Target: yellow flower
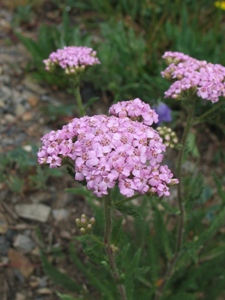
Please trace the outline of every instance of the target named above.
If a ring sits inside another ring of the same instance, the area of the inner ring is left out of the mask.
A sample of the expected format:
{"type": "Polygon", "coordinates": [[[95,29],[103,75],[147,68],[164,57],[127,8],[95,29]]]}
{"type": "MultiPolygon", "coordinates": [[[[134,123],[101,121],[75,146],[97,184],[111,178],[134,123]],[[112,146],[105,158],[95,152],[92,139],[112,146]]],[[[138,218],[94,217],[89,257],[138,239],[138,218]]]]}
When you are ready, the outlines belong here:
{"type": "Polygon", "coordinates": [[[215,1],[214,3],[215,7],[219,8],[223,10],[225,10],[225,1],[215,1]]]}

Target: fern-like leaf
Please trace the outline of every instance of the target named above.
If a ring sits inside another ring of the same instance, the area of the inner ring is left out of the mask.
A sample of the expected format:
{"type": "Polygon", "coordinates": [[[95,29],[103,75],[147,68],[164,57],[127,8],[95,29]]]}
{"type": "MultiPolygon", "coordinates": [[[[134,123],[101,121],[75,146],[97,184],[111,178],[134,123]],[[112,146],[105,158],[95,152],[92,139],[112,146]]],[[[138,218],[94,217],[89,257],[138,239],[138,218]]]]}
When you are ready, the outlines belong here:
{"type": "Polygon", "coordinates": [[[123,213],[123,214],[133,216],[131,217],[138,218],[143,219],[143,218],[140,212],[135,209],[131,206],[126,205],[122,204],[117,205],[113,204],[112,206],[116,209],[123,213]]]}

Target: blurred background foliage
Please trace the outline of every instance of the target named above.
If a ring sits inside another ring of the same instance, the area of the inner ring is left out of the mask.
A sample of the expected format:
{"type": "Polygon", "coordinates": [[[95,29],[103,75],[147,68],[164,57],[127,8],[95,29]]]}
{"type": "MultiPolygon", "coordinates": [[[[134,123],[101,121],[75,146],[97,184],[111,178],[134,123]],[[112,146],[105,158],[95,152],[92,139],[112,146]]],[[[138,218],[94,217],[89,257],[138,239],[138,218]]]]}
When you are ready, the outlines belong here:
{"type": "MultiPolygon", "coordinates": [[[[100,99],[106,99],[108,104],[119,101],[133,99],[137,97],[153,106],[162,100],[165,90],[169,87],[169,83],[161,77],[160,73],[165,67],[162,56],[165,51],[179,51],[201,60],[225,65],[225,42],[224,38],[225,30],[225,11],[215,6],[213,1],[203,0],[198,1],[188,0],[183,1],[179,0],[171,1],[162,0],[158,1],[142,0],[136,1],[128,0],[114,1],[98,0],[94,1],[90,0],[81,1],[67,0],[61,1],[57,0],[41,1],[24,0],[24,5],[16,7],[15,19],[17,23],[29,11],[29,17],[32,11],[45,10],[47,16],[39,27],[38,34],[35,39],[25,36],[15,28],[15,33],[31,54],[31,59],[28,65],[28,69],[39,82],[71,92],[67,79],[59,74],[53,74],[46,72],[42,61],[48,57],[50,53],[63,46],[76,45],[86,45],[95,49],[101,64],[89,69],[84,78],[82,89],[82,96],[91,98],[97,95],[100,99]]],[[[225,130],[223,123],[225,109],[223,105],[220,112],[216,111],[214,117],[207,120],[208,125],[216,128],[216,134],[221,136],[225,130]]],[[[180,107],[177,101],[164,100],[172,109],[177,118],[173,121],[178,123],[180,107]]],[[[196,110],[196,114],[202,114],[211,107],[211,103],[200,101],[196,110]]],[[[29,23],[26,16],[25,21],[29,23]]]]}
{"type": "MultiPolygon", "coordinates": [[[[151,103],[162,96],[168,84],[160,77],[160,72],[164,67],[161,57],[166,50],[180,51],[202,60],[206,60],[215,63],[225,64],[224,52],[225,48],[224,34],[225,26],[224,22],[225,12],[214,6],[212,1],[204,1],[182,0],[170,1],[162,0],[157,1],[143,0],[136,1],[130,0],[111,1],[99,0],[94,1],[90,0],[78,1],[71,0],[57,1],[43,1],[39,2],[23,0],[26,5],[17,7],[17,13],[21,18],[29,10],[41,5],[49,9],[58,10],[57,24],[51,25],[44,24],[40,25],[38,36],[36,40],[25,37],[18,33],[17,35],[30,52],[32,56],[32,61],[29,66],[38,80],[63,87],[67,84],[52,74],[47,74],[44,70],[42,60],[48,57],[51,52],[66,45],[85,45],[90,46],[97,50],[101,65],[91,70],[86,78],[99,91],[108,93],[113,101],[138,97],[151,103]]],[[[18,23],[18,17],[14,16],[18,23]]]]}

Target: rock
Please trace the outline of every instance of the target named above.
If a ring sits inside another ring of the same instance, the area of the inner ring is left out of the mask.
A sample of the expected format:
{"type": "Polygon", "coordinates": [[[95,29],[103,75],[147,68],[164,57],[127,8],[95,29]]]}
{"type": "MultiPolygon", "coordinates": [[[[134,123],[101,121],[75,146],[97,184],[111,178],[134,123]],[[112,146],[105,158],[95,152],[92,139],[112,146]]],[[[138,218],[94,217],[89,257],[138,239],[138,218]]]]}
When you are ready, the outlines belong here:
{"type": "Polygon", "coordinates": [[[0,236],[0,256],[6,256],[9,248],[10,247],[10,243],[7,241],[5,236],[0,236]]]}
{"type": "Polygon", "coordinates": [[[21,217],[26,218],[32,220],[43,222],[46,222],[49,216],[51,209],[50,207],[43,204],[16,204],[15,207],[16,213],[21,217]]]}
{"type": "Polygon", "coordinates": [[[32,251],[32,253],[31,251],[32,255],[36,256],[40,256],[40,248],[39,247],[35,247],[32,251]]]}
{"type": "Polygon", "coordinates": [[[27,152],[32,152],[32,146],[30,145],[25,145],[21,147],[23,148],[23,150],[27,152]]]}
{"type": "Polygon", "coordinates": [[[17,116],[22,116],[26,111],[25,106],[20,103],[18,103],[17,105],[16,103],[15,112],[17,116]]]}
{"type": "Polygon", "coordinates": [[[37,203],[35,204],[42,202],[49,202],[47,201],[51,200],[52,196],[51,193],[45,192],[37,192],[39,193],[34,193],[30,195],[29,200],[33,203],[37,203]]]}
{"type": "Polygon", "coordinates": [[[60,221],[68,218],[69,212],[65,209],[54,209],[53,212],[53,216],[55,220],[60,221]]]}
{"type": "Polygon", "coordinates": [[[12,228],[8,229],[5,235],[7,241],[11,244],[13,244],[14,240],[17,235],[17,230],[11,229],[12,228]]]}
{"type": "Polygon", "coordinates": [[[33,119],[33,113],[31,112],[25,112],[22,116],[22,120],[25,121],[29,121],[33,119]]]}
{"type": "Polygon", "coordinates": [[[30,279],[29,285],[32,287],[30,288],[35,288],[39,287],[39,278],[35,277],[36,276],[31,276],[31,281],[30,279]]]}
{"type": "Polygon", "coordinates": [[[39,278],[39,286],[42,288],[46,287],[48,284],[48,276],[43,276],[45,277],[39,278]]]}
{"type": "Polygon", "coordinates": [[[34,95],[31,96],[27,99],[28,103],[32,106],[30,107],[35,107],[38,103],[39,102],[39,98],[36,96],[32,96],[34,95]]]}
{"type": "Polygon", "coordinates": [[[7,113],[8,114],[4,114],[4,118],[7,122],[11,122],[10,123],[15,121],[16,118],[14,118],[16,117],[11,114],[7,113]]]}
{"type": "Polygon", "coordinates": [[[4,234],[7,230],[8,229],[8,225],[4,216],[1,212],[0,214],[0,234],[4,234]]]}
{"type": "Polygon", "coordinates": [[[34,269],[33,265],[31,263],[28,258],[19,252],[11,248],[10,248],[8,252],[8,255],[12,268],[19,270],[24,277],[27,278],[31,275],[34,269]]]}
{"type": "Polygon", "coordinates": [[[15,239],[14,244],[13,242],[13,246],[19,250],[21,250],[25,253],[29,253],[34,247],[35,245],[31,238],[27,236],[22,234],[18,234],[15,239]]]}
{"type": "Polygon", "coordinates": [[[64,230],[60,232],[60,237],[67,240],[71,240],[71,238],[72,238],[70,233],[67,231],[64,230]]]}
{"type": "Polygon", "coordinates": [[[16,293],[15,300],[26,300],[26,296],[20,293],[16,293]]]}
{"type": "Polygon", "coordinates": [[[23,82],[23,84],[25,87],[27,89],[33,92],[38,94],[39,95],[47,94],[46,93],[46,91],[37,84],[34,82],[33,82],[31,78],[27,77],[23,82]]]}
{"type": "Polygon", "coordinates": [[[52,293],[50,289],[45,287],[46,288],[42,288],[38,289],[37,293],[38,291],[38,294],[43,295],[50,295],[52,293]]]}

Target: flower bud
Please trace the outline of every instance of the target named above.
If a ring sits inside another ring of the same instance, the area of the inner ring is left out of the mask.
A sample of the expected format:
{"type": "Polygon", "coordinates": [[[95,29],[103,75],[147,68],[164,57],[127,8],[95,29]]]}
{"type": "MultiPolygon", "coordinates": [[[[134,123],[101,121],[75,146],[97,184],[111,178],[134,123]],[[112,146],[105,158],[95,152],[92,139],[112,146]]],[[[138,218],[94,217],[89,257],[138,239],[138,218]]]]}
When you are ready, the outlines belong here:
{"type": "Polygon", "coordinates": [[[83,227],[81,227],[80,230],[81,234],[83,235],[87,234],[87,232],[85,228],[83,227]]]}
{"type": "Polygon", "coordinates": [[[119,248],[113,244],[110,245],[112,252],[116,253],[114,252],[118,252],[119,248]]]}
{"type": "Polygon", "coordinates": [[[94,225],[96,221],[94,217],[91,217],[89,221],[90,224],[94,225]]]}
{"type": "Polygon", "coordinates": [[[82,217],[81,219],[81,223],[82,225],[86,225],[87,223],[87,219],[82,217]]]}
{"type": "Polygon", "coordinates": [[[174,178],[172,179],[171,180],[171,181],[169,185],[171,186],[175,185],[179,183],[179,180],[174,178]]]}
{"type": "Polygon", "coordinates": [[[81,221],[78,217],[75,221],[77,226],[80,227],[82,226],[81,221]]]}

